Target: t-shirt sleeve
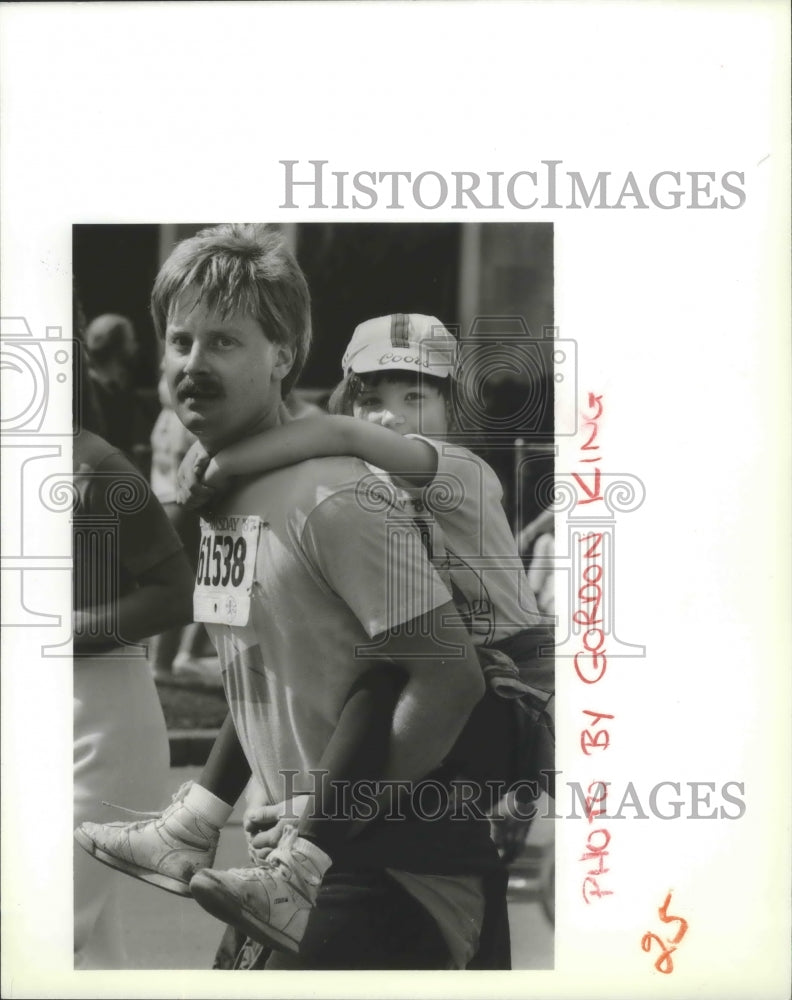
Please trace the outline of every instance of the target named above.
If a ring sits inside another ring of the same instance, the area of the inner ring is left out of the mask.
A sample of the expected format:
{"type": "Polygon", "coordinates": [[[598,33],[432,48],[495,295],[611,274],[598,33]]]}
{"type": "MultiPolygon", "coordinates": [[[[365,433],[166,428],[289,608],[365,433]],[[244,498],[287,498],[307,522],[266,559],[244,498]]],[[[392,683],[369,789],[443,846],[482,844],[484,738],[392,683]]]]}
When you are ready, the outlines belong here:
{"type": "Polygon", "coordinates": [[[302,529],[301,548],[327,584],[351,609],[370,638],[417,618],[451,601],[451,596],[429,561],[419,533],[410,515],[393,507],[369,509],[355,490],[344,490],[322,501],[308,516],[302,529]]]}
{"type": "Polygon", "coordinates": [[[146,480],[120,452],[112,451],[97,465],[92,506],[94,512],[105,512],[118,516],[119,538],[118,556],[121,567],[130,576],[135,577],[151,569],[183,548],[182,543],[146,480]]]}
{"type": "Polygon", "coordinates": [[[432,481],[419,492],[409,491],[414,495],[421,497],[428,509],[440,513],[449,513],[460,508],[470,507],[478,511],[484,502],[502,501],[503,491],[500,482],[492,469],[485,460],[465,447],[415,434],[406,436],[420,440],[433,448],[437,455],[437,469],[432,481]]]}

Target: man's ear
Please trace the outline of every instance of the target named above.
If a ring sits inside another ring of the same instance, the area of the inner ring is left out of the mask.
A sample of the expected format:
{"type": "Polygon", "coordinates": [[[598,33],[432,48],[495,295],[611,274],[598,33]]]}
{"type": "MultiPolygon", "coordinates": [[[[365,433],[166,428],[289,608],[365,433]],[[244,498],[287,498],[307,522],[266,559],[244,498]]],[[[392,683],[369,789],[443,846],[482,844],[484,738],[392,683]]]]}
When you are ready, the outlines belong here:
{"type": "Polygon", "coordinates": [[[278,381],[282,381],[289,373],[294,365],[295,357],[295,350],[293,345],[287,344],[278,344],[277,346],[275,363],[273,367],[273,378],[278,381]]]}

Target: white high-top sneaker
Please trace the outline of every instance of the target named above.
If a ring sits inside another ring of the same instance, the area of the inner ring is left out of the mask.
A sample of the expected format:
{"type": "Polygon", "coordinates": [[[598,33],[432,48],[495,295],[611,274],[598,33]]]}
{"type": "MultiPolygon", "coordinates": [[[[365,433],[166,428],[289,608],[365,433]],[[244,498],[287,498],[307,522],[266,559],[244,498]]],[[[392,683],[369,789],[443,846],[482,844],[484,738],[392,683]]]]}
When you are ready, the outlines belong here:
{"type": "Polygon", "coordinates": [[[304,934],[310,912],[314,905],[325,873],[332,862],[329,856],[310,841],[298,837],[295,827],[287,827],[277,846],[259,866],[226,870],[203,869],[194,876],[190,884],[191,893],[198,903],[212,915],[239,928],[249,937],[278,950],[297,953],[304,934]]]}
{"type": "Polygon", "coordinates": [[[190,896],[190,880],[197,871],[213,864],[219,838],[219,829],[186,805],[183,800],[192,783],[188,781],[173,797],[172,803],[163,812],[143,821],[105,823],[83,822],[74,833],[77,843],[96,859],[111,867],[171,892],[184,896],[190,896]]]}

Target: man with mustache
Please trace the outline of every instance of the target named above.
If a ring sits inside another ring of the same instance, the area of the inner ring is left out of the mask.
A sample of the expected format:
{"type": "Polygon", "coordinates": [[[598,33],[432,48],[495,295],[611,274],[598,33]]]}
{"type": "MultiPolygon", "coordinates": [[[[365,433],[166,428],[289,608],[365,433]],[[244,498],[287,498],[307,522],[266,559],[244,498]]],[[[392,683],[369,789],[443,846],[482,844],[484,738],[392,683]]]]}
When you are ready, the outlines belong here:
{"type": "MultiPolygon", "coordinates": [[[[226,723],[221,739],[232,745],[237,737],[253,774],[273,804],[312,787],[311,774],[334,736],[336,725],[356,682],[375,664],[401,678],[383,776],[413,782],[439,767],[483,691],[480,667],[466,633],[445,623],[458,617],[448,591],[432,569],[412,520],[365,498],[359,489],[369,470],[356,458],[321,458],[243,480],[215,506],[203,535],[195,596],[196,617],[206,622],[220,657],[233,727],[226,723]]],[[[310,343],[310,299],[304,276],[280,234],[265,226],[229,225],[206,230],[178,245],[160,270],[152,296],[152,315],[165,346],[164,368],[177,414],[210,454],[289,419],[283,401],[299,377],[310,343]]],[[[339,845],[310,912],[298,955],[272,952],[267,968],[383,969],[388,968],[465,968],[478,950],[489,875],[499,867],[486,823],[464,814],[426,821],[409,807],[400,820],[373,819],[359,835],[339,845]]],[[[242,890],[256,893],[255,877],[242,890]]],[[[243,786],[222,800],[233,802],[243,786]]]]}

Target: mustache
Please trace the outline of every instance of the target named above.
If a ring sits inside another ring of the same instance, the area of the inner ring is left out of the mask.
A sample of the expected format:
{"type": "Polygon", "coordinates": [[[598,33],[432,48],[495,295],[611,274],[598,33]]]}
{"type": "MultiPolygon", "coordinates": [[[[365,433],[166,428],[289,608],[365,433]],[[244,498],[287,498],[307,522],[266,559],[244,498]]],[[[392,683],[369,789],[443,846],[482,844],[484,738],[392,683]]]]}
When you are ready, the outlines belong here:
{"type": "Polygon", "coordinates": [[[220,384],[211,378],[194,378],[191,376],[185,376],[176,387],[176,393],[177,399],[182,400],[189,397],[202,397],[219,396],[222,392],[220,384]]]}

